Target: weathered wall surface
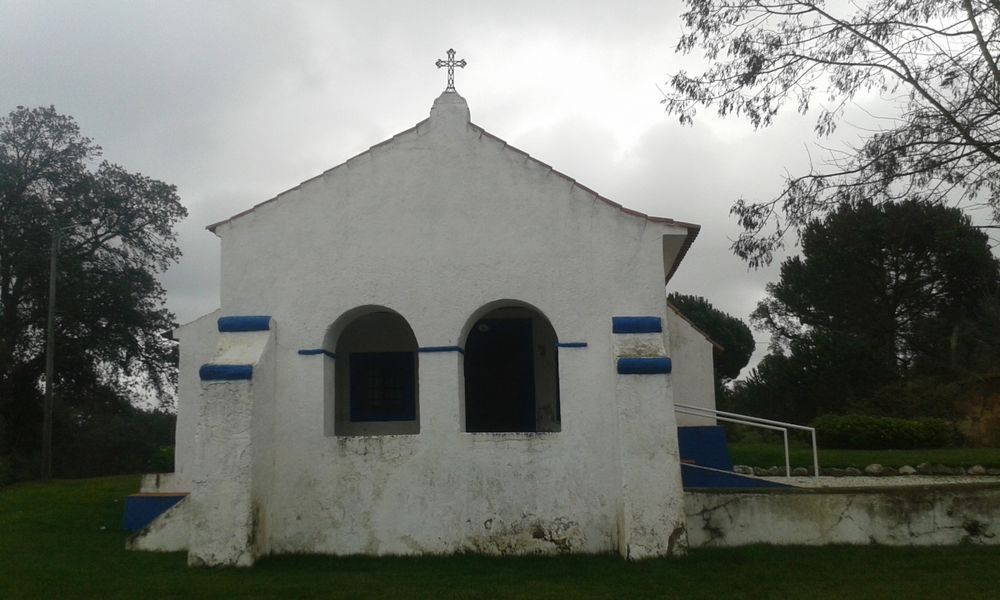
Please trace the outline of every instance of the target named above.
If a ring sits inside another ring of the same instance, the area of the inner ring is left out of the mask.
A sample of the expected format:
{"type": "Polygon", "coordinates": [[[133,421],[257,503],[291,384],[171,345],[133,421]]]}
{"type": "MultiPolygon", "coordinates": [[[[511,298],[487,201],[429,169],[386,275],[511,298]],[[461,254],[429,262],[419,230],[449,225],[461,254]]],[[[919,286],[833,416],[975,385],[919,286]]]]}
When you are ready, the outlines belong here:
{"type": "Polygon", "coordinates": [[[253,378],[238,380],[202,381],[194,443],[194,464],[190,505],[190,532],[188,564],[200,566],[248,566],[269,549],[267,507],[273,482],[275,381],[274,372],[274,328],[263,331],[219,333],[216,353],[212,358],[213,364],[250,366],[253,378]]]}
{"type": "Polygon", "coordinates": [[[200,366],[208,362],[216,353],[216,341],[218,336],[217,323],[220,311],[216,310],[175,329],[174,334],[181,348],[179,364],[178,389],[176,404],[177,412],[174,473],[171,479],[172,487],[168,488],[161,485],[157,491],[190,492],[193,484],[195,461],[195,434],[198,416],[201,410],[201,381],[198,373],[200,366]]]}
{"type": "Polygon", "coordinates": [[[802,489],[728,493],[689,491],[685,494],[689,542],[691,546],[736,546],[759,543],[809,545],[842,544],[939,545],[966,543],[1000,545],[1000,486],[985,484],[965,486],[937,486],[870,489],[814,490],[802,489]]]}
{"type": "MultiPolygon", "coordinates": [[[[680,456],[676,436],[666,436],[665,432],[675,432],[677,427],[673,407],[673,391],[671,387],[670,368],[665,366],[665,372],[653,375],[638,375],[619,372],[616,379],[616,402],[618,409],[619,453],[623,502],[618,525],[618,551],[625,558],[639,559],[683,552],[687,546],[684,518],[683,496],[677,493],[675,481],[680,478],[680,456]]],[[[614,338],[614,353],[617,360],[670,360],[666,355],[668,333],[661,322],[659,332],[655,327],[643,333],[615,333],[614,338]]]]}
{"type": "MultiPolygon", "coordinates": [[[[713,363],[713,345],[705,336],[669,306],[666,313],[670,335],[669,353],[674,366],[671,381],[674,397],[677,402],[702,408],[716,409],[713,363]]],[[[677,426],[712,426],[717,424],[714,418],[695,416],[677,413],[677,426]]]]}
{"type": "Polygon", "coordinates": [[[270,483],[254,485],[256,520],[269,552],[399,554],[471,551],[498,554],[608,551],[618,549],[623,535],[643,540],[635,556],[665,554],[682,539],[683,511],[669,375],[616,375],[610,317],[617,315],[665,316],[664,260],[671,264],[688,232],[686,228],[630,215],[471,125],[464,99],[447,93],[436,102],[429,121],[215,229],[222,238],[222,315],[271,315],[277,325],[274,351],[276,387],[272,416],[273,451],[261,473],[270,483]],[[560,342],[585,342],[587,346],[558,349],[562,431],[549,433],[464,433],[461,353],[420,353],[418,375],[419,435],[335,436],[324,425],[325,387],[333,385],[328,355],[298,353],[300,349],[322,349],[327,329],[343,314],[360,306],[382,305],[405,317],[421,347],[462,346],[471,316],[485,305],[508,298],[529,305],[548,317],[560,342]],[[657,499],[636,492],[644,478],[656,480],[657,499]],[[633,447],[621,447],[622,426],[639,435],[633,447]],[[622,378],[627,392],[640,395],[620,411],[622,378]],[[631,460],[642,462],[627,476],[621,466],[631,460]],[[627,527],[652,529],[622,533],[627,527]]]}

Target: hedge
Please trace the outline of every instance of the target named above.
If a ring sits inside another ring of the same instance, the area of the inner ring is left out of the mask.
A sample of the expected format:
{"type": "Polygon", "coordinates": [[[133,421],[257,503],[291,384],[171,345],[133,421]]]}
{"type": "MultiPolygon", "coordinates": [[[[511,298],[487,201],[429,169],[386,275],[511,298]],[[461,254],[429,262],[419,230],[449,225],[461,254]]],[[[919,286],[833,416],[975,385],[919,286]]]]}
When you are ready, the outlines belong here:
{"type": "Polygon", "coordinates": [[[862,415],[824,415],[816,419],[813,423],[817,433],[817,442],[821,447],[835,449],[896,449],[939,448],[959,445],[963,440],[952,422],[941,419],[915,419],[911,420],[887,417],[878,417],[862,415]]]}

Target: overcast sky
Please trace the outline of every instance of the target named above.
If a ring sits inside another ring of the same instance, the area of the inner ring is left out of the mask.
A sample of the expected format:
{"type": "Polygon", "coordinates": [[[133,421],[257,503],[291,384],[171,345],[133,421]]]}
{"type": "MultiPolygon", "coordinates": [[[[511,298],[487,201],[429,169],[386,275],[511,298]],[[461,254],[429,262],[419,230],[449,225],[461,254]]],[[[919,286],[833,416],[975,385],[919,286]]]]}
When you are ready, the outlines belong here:
{"type": "MultiPolygon", "coordinates": [[[[728,250],[737,229],[727,211],[736,198],[766,199],[778,191],[785,170],[802,171],[812,122],[793,113],[761,133],[740,122],[703,115],[693,127],[682,127],[663,111],[658,90],[675,70],[698,62],[673,53],[680,31],[680,1],[581,2],[508,1],[497,3],[354,1],[350,2],[0,1],[0,112],[19,106],[51,105],[76,119],[84,133],[103,147],[105,158],[138,172],[176,185],[190,215],[180,226],[181,262],[164,276],[169,306],[183,323],[218,307],[219,243],[204,227],[276,195],[424,119],[445,84],[445,74],[433,65],[452,46],[469,65],[456,73],[456,88],[467,100],[475,123],[613,200],[640,211],[703,225],[702,231],[671,283],[671,290],[702,295],[727,312],[745,319],[776,274],[776,267],[752,272],[728,250]]],[[[757,331],[759,360],[766,338],[757,331]]]]}

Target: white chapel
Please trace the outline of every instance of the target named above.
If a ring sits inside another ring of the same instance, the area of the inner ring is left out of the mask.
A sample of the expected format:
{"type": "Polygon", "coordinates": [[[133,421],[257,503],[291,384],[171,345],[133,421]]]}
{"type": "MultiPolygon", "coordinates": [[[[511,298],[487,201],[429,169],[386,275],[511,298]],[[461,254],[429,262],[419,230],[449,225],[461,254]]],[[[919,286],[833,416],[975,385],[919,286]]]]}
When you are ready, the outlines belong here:
{"type": "Polygon", "coordinates": [[[699,231],[699,226],[626,209],[472,123],[466,100],[450,84],[418,125],[271,199],[207,228],[221,239],[221,308],[175,330],[181,353],[175,472],[146,482],[148,490],[179,499],[134,535],[129,547],[148,550],[186,550],[192,565],[250,565],[259,556],[281,553],[369,554],[618,552],[631,559],[676,554],[687,546],[674,401],[713,405],[710,343],[667,307],[665,290],[699,231]]]}

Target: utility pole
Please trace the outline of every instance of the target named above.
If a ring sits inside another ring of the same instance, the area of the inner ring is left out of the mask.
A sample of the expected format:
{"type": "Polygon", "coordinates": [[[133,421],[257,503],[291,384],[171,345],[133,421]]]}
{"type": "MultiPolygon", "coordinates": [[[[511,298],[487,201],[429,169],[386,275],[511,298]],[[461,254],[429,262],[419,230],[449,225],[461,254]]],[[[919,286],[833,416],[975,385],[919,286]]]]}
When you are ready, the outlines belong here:
{"type": "Polygon", "coordinates": [[[57,269],[57,259],[62,228],[57,225],[53,230],[51,243],[47,327],[46,370],[45,391],[43,409],[42,455],[41,476],[42,481],[47,481],[51,478],[52,460],[52,445],[54,366],[55,336],[55,312],[57,269]]]}

